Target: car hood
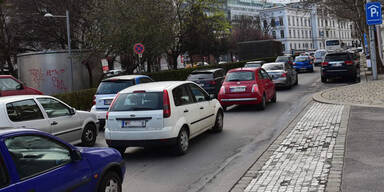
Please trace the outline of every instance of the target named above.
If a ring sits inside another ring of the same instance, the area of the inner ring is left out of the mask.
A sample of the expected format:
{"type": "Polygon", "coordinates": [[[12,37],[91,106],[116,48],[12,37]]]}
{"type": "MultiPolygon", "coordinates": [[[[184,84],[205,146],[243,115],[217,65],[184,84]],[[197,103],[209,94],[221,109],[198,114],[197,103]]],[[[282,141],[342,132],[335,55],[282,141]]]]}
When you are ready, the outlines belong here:
{"type": "Polygon", "coordinates": [[[82,154],[82,158],[87,160],[91,166],[93,170],[97,171],[95,170],[101,169],[110,164],[113,163],[121,164],[123,160],[119,152],[116,150],[112,148],[104,147],[76,147],[80,152],[82,154]]]}

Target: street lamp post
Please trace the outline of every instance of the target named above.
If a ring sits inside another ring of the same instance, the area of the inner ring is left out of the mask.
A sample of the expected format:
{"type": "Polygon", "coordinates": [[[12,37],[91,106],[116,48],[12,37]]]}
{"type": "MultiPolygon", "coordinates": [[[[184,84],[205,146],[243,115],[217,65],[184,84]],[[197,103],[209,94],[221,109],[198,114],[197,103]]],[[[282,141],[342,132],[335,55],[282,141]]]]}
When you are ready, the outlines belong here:
{"type": "Polygon", "coordinates": [[[66,11],[66,15],[65,16],[55,15],[50,14],[52,13],[47,13],[43,16],[45,17],[62,18],[66,18],[67,37],[68,49],[68,53],[70,61],[70,65],[71,83],[71,91],[74,91],[73,80],[73,70],[71,46],[71,42],[70,27],[69,11],[67,9],[66,11]]]}

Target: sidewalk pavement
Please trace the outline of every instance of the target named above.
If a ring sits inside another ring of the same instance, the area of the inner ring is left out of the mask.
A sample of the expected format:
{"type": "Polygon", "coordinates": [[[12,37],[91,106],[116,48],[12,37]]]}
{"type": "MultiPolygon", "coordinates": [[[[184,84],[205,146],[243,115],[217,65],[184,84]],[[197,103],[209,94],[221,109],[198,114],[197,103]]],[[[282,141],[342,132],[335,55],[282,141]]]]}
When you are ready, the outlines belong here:
{"type": "MultiPolygon", "coordinates": [[[[372,81],[367,81],[363,78],[361,83],[326,90],[314,95],[314,100],[290,124],[243,176],[231,190],[231,192],[280,191],[294,192],[299,191],[307,192],[318,191],[328,191],[332,192],[341,191],[353,192],[370,191],[384,191],[384,84],[384,80],[372,81]]],[[[384,79],[381,75],[380,79],[384,79]]]]}

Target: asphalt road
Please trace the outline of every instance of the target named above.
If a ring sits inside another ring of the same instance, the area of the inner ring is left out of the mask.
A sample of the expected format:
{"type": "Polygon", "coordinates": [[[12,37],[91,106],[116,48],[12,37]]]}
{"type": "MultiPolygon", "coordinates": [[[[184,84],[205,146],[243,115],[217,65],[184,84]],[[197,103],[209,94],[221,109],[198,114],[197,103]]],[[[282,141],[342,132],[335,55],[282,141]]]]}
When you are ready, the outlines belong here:
{"type": "MultiPolygon", "coordinates": [[[[137,148],[128,148],[124,156],[127,170],[123,184],[123,191],[136,192],[147,192],[151,191],[162,192],[192,192],[197,191],[222,192],[229,191],[236,182],[267,148],[289,123],[306,105],[310,100],[313,93],[323,89],[347,84],[349,83],[338,81],[326,84],[320,83],[320,77],[319,70],[317,67],[314,73],[299,73],[299,85],[291,89],[283,90],[279,90],[277,96],[277,103],[268,105],[265,111],[258,111],[255,106],[239,106],[231,107],[224,115],[224,129],[222,133],[206,133],[192,140],[188,154],[178,157],[173,156],[167,149],[149,148],[151,149],[137,148]]],[[[102,131],[97,140],[97,146],[106,146],[102,131]]]]}

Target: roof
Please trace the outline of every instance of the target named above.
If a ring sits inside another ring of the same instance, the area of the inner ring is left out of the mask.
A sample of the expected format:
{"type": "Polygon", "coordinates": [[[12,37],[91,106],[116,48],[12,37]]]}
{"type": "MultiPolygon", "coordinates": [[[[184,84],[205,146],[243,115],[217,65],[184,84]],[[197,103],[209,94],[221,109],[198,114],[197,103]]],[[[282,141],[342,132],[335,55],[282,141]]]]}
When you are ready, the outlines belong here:
{"type": "Polygon", "coordinates": [[[162,92],[163,90],[179,86],[180,85],[188,82],[192,83],[194,82],[188,81],[160,81],[162,82],[158,82],[146,83],[140,84],[129,87],[121,91],[120,93],[129,93],[138,90],[144,90],[150,92],[162,92]]]}
{"type": "Polygon", "coordinates": [[[247,64],[261,64],[265,63],[265,61],[259,60],[257,61],[251,61],[245,63],[247,64]]]}
{"type": "Polygon", "coordinates": [[[224,70],[221,68],[215,68],[213,69],[201,69],[192,71],[192,73],[201,72],[214,72],[220,70],[224,70]]]}
{"type": "Polygon", "coordinates": [[[149,77],[145,75],[122,75],[120,76],[116,76],[105,79],[102,81],[115,80],[130,80],[141,77],[149,77]]]}
{"type": "Polygon", "coordinates": [[[237,68],[229,70],[228,73],[232,72],[243,71],[255,71],[255,72],[260,69],[259,67],[257,68],[237,68]]]}

